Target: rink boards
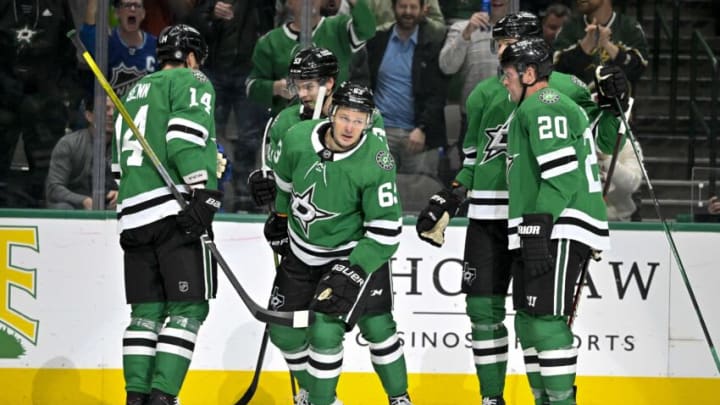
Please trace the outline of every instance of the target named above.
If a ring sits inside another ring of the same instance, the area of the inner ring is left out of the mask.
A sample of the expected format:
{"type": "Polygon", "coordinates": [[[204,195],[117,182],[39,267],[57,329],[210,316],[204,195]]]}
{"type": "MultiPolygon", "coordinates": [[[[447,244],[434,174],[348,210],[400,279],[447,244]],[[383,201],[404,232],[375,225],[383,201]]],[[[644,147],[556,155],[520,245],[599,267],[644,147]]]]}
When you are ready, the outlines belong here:
{"type": "MultiPolygon", "coordinates": [[[[74,214],[75,218],[60,218],[60,213],[47,212],[39,218],[28,212],[0,212],[0,264],[0,366],[1,404],[122,404],[121,339],[129,311],[123,296],[122,256],[111,214],[74,214]]],[[[612,250],[604,253],[601,261],[593,263],[574,331],[579,352],[579,398],[582,404],[720,404],[720,380],[685,287],[659,224],[625,224],[612,227],[612,250]]],[[[404,227],[400,247],[393,261],[395,311],[410,374],[410,392],[417,405],[479,403],[469,338],[469,324],[464,312],[464,297],[459,292],[465,226],[452,226],[447,230],[445,248],[433,248],[417,239],[412,223],[404,227]]],[[[181,396],[183,405],[232,404],[249,384],[264,326],[253,320],[221,273],[218,297],[211,305],[211,313],[199,336],[190,376],[181,396]]],[[[262,236],[262,218],[228,215],[215,222],[216,244],[240,281],[258,303],[267,302],[273,275],[273,258],[262,236]]],[[[717,342],[720,338],[717,258],[720,241],[720,226],[678,225],[673,234],[692,286],[710,332],[717,342]]],[[[347,405],[385,404],[380,384],[372,371],[368,352],[356,329],[347,335],[343,374],[338,393],[347,405]]],[[[291,395],[288,374],[280,354],[272,346],[268,350],[255,404],[289,404],[291,395]]],[[[515,404],[530,404],[529,390],[524,379],[521,351],[513,345],[510,355],[506,399],[515,404]]],[[[508,327],[512,331],[512,307],[508,299],[508,327]]]]}

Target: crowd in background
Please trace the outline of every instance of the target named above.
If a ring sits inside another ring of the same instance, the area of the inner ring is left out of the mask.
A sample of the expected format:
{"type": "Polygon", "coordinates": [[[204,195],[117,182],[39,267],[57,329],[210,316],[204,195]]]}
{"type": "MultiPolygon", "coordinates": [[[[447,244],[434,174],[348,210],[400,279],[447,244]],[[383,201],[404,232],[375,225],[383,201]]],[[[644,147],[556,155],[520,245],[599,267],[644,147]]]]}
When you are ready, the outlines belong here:
{"type": "MultiPolygon", "coordinates": [[[[466,128],[465,101],[477,82],[498,73],[498,56],[492,49],[492,25],[510,11],[512,0],[311,0],[313,25],[319,32],[332,19],[351,20],[354,28],[346,54],[338,57],[348,62],[341,67],[339,82],[348,79],[370,86],[375,93],[375,101],[384,118],[390,148],[398,164],[398,185],[404,211],[413,214],[431,192],[450,181],[463,163],[462,143],[466,128]],[[366,12],[372,14],[376,32],[367,32],[366,12]]],[[[97,0],[17,0],[4,3],[0,21],[0,50],[6,61],[0,69],[0,90],[5,95],[0,101],[0,207],[86,209],[92,208],[91,144],[96,141],[92,127],[93,76],[79,58],[66,33],[75,27],[87,47],[94,54],[97,0]]],[[[206,39],[210,55],[202,68],[216,88],[216,124],[218,140],[233,169],[224,179],[226,212],[260,212],[247,191],[246,176],[259,165],[263,133],[267,120],[287,104],[295,102],[286,86],[287,62],[275,60],[276,55],[259,52],[256,43],[286,36],[298,42],[302,0],[269,1],[253,0],[114,0],[110,8],[106,75],[117,94],[124,94],[136,79],[155,70],[155,38],[164,26],[182,22],[196,27],[206,39]]],[[[519,8],[541,16],[545,40],[554,47],[556,68],[575,75],[592,87],[592,67],[618,58],[632,84],[636,82],[647,64],[648,50],[641,26],[630,17],[613,12],[611,0],[578,1],[519,1],[519,8]],[[610,31],[620,19],[622,30],[610,31]]],[[[623,159],[614,177],[623,180],[623,168],[630,170],[622,189],[616,220],[627,220],[637,208],[629,196],[640,187],[639,167],[622,167],[623,159]]],[[[114,209],[114,185],[107,185],[105,208],[114,209]]],[[[599,156],[600,162],[609,162],[609,156],[599,156]]]]}

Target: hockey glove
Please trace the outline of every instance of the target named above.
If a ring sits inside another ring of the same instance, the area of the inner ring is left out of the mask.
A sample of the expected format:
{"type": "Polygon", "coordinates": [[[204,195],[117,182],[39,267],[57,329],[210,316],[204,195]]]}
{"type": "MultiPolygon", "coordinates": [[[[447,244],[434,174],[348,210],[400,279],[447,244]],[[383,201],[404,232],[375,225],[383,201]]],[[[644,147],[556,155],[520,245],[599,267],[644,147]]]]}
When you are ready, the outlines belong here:
{"type": "Polygon", "coordinates": [[[628,109],[629,103],[629,96],[628,81],[625,74],[619,66],[611,65],[607,66],[598,66],[595,71],[595,82],[598,95],[598,104],[603,109],[611,112],[616,116],[620,116],[628,109]],[[618,111],[615,98],[619,99],[622,111],[618,111]]]}
{"type": "Polygon", "coordinates": [[[286,256],[289,252],[289,243],[287,217],[288,216],[275,213],[271,213],[265,223],[264,230],[264,235],[270,246],[274,252],[281,256],[286,256]]]}
{"type": "Polygon", "coordinates": [[[257,206],[264,206],[274,202],[276,195],[276,186],[274,173],[268,169],[257,169],[250,174],[248,178],[248,184],[251,195],[257,206]]]}
{"type": "Polygon", "coordinates": [[[527,214],[523,215],[523,221],[518,227],[518,231],[521,241],[521,254],[525,268],[531,277],[537,277],[552,271],[554,267],[554,259],[550,251],[550,238],[553,226],[553,219],[551,214],[540,213],[542,214],[527,214]]]}
{"type": "Polygon", "coordinates": [[[322,313],[344,317],[347,316],[355,304],[362,287],[367,279],[367,276],[360,266],[352,265],[346,260],[340,260],[332,262],[328,265],[330,269],[320,280],[316,289],[315,294],[309,309],[322,313]]]}
{"type": "Polygon", "coordinates": [[[223,195],[222,191],[205,189],[194,189],[191,201],[183,210],[178,213],[177,220],[177,224],[184,233],[192,238],[198,238],[209,230],[215,214],[220,208],[223,195]]]}
{"type": "Polygon", "coordinates": [[[451,217],[455,216],[462,201],[460,196],[452,190],[448,189],[444,189],[431,196],[427,205],[420,213],[416,225],[416,230],[420,238],[434,246],[441,247],[444,242],[444,232],[451,217]]]}

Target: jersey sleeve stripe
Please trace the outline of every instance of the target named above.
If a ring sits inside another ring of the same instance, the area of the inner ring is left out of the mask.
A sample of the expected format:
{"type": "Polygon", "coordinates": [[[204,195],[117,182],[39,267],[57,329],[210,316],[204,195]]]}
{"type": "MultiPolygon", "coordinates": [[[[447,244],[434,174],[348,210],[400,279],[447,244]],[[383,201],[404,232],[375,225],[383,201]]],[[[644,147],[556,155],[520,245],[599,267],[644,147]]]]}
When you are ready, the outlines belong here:
{"type": "Polygon", "coordinates": [[[350,19],[347,24],[347,28],[351,47],[351,51],[354,53],[360,50],[365,44],[365,42],[359,39],[356,34],[352,24],[354,19],[350,19]]]}
{"type": "Polygon", "coordinates": [[[365,236],[368,238],[373,240],[382,245],[393,246],[399,244],[400,240],[400,231],[396,235],[388,236],[384,235],[375,233],[368,230],[365,236]]]}
{"type": "Polygon", "coordinates": [[[284,192],[288,193],[292,192],[293,185],[292,182],[287,182],[280,178],[280,176],[276,175],[275,178],[276,183],[279,188],[284,192]]]}
{"type": "Polygon", "coordinates": [[[190,135],[186,133],[182,132],[174,131],[169,131],[166,135],[166,141],[169,142],[174,139],[181,139],[188,142],[195,144],[202,147],[205,146],[205,142],[200,138],[194,135],[190,135]]]}
{"type": "Polygon", "coordinates": [[[206,127],[195,122],[184,118],[175,117],[168,120],[168,130],[172,130],[172,127],[176,125],[183,128],[186,128],[185,132],[196,134],[204,139],[207,139],[209,133],[206,127]]]}
{"type": "Polygon", "coordinates": [[[365,228],[366,232],[372,233],[383,236],[397,236],[401,234],[401,228],[387,229],[389,228],[367,227],[365,228]]]}
{"type": "Polygon", "coordinates": [[[400,219],[394,221],[390,220],[373,220],[365,222],[364,225],[367,228],[384,228],[388,230],[395,231],[399,231],[401,229],[402,223],[400,219]]]}
{"type": "Polygon", "coordinates": [[[578,168],[578,164],[576,156],[571,156],[563,158],[541,165],[540,167],[541,173],[542,171],[541,177],[544,179],[548,179],[573,171],[578,168]]]}
{"type": "Polygon", "coordinates": [[[575,149],[571,146],[567,146],[562,148],[561,148],[554,151],[537,156],[537,161],[540,166],[548,162],[562,158],[568,156],[575,156],[576,154],[575,149]]]}

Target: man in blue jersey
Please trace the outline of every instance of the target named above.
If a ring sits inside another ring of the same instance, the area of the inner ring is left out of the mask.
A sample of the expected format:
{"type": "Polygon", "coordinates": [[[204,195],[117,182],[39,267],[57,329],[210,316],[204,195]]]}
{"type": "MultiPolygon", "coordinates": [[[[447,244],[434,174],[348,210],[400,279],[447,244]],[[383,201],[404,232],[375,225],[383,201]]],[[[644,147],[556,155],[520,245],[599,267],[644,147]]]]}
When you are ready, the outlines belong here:
{"type": "MultiPolygon", "coordinates": [[[[145,12],[143,0],[114,0],[115,11],[119,21],[118,26],[113,29],[108,39],[108,80],[117,94],[122,96],[139,78],[155,71],[156,67],[156,37],[140,29],[140,25],[145,17],[145,12]]],[[[95,29],[97,9],[97,0],[88,0],[84,23],[81,28],[80,33],[81,40],[93,55],[95,51],[95,29]]]]}

